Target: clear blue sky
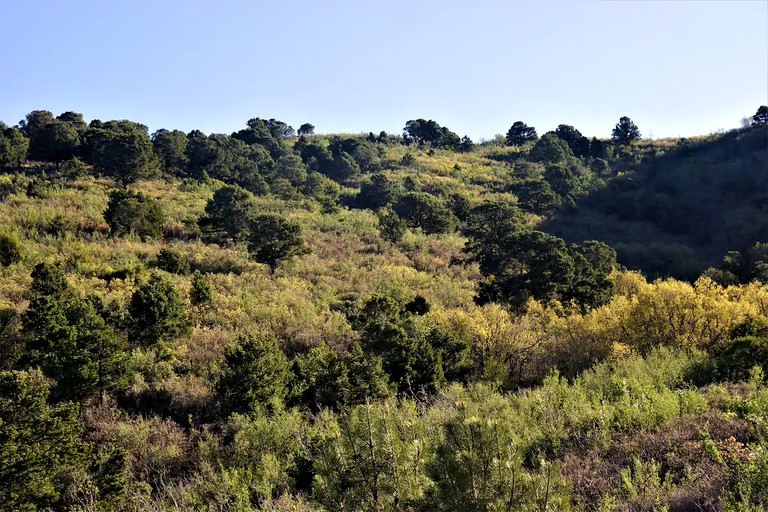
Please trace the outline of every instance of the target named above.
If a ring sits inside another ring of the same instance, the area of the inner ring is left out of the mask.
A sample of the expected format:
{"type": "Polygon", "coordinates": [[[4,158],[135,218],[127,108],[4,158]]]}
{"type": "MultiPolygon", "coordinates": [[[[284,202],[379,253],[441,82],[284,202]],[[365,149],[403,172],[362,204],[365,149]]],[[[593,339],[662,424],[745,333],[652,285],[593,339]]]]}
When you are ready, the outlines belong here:
{"type": "Polygon", "coordinates": [[[515,120],[523,120],[543,133],[562,123],[573,125],[587,135],[607,136],[621,115],[629,115],[647,136],[685,136],[732,128],[768,101],[768,0],[683,1],[571,0],[301,0],[285,1],[231,0],[208,1],[120,0],[0,0],[0,120],[14,125],[30,110],[79,111],[88,119],[129,119],[145,123],[153,130],[162,127],[228,133],[243,126],[252,117],[276,117],[296,127],[306,121],[316,125],[318,132],[399,132],[408,118],[431,118],[460,134],[477,139],[504,133],[515,120]]]}

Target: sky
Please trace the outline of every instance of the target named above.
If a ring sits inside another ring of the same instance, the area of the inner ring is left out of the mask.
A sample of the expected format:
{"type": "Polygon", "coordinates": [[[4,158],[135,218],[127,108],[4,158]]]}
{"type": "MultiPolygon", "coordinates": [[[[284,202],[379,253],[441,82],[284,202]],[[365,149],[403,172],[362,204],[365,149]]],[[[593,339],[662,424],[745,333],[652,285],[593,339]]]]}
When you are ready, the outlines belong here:
{"type": "Polygon", "coordinates": [[[196,0],[0,0],[0,120],[15,125],[30,110],[78,111],[87,119],[128,119],[148,125],[151,131],[164,128],[231,134],[252,117],[277,118],[296,127],[310,121],[319,133],[400,132],[408,119],[431,118],[462,136],[488,140],[521,119],[542,133],[568,123],[589,136],[607,137],[621,116],[630,116],[645,137],[677,137],[706,134],[736,127],[768,100],[768,0],[494,0],[219,0],[215,2],[196,0]]]}

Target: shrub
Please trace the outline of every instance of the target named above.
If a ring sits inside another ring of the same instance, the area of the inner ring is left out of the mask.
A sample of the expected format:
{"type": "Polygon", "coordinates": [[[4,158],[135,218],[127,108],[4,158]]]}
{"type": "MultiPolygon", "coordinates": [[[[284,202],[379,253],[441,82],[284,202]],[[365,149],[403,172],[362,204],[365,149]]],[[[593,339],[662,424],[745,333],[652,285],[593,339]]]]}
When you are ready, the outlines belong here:
{"type": "Polygon", "coordinates": [[[0,266],[6,267],[19,262],[22,260],[23,256],[21,243],[15,234],[10,233],[8,234],[0,234],[0,266]]]}
{"type": "Polygon", "coordinates": [[[743,336],[735,339],[726,344],[717,351],[715,359],[715,374],[719,379],[736,382],[748,380],[753,367],[761,366],[768,371],[768,338],[752,336],[743,336]]]}
{"type": "Polygon", "coordinates": [[[379,230],[383,238],[393,243],[399,242],[402,238],[407,230],[405,221],[393,211],[388,209],[385,209],[378,212],[377,215],[379,222],[379,230]]]}
{"type": "Polygon", "coordinates": [[[104,213],[104,218],[110,228],[112,235],[117,236],[134,233],[143,239],[160,237],[162,235],[165,216],[159,203],[140,192],[134,192],[126,190],[114,190],[110,195],[108,206],[104,213]]]}
{"type": "Polygon", "coordinates": [[[162,248],[157,256],[156,263],[156,267],[167,272],[180,275],[186,275],[190,273],[191,269],[188,257],[184,254],[169,248],[162,248]]]}
{"type": "Polygon", "coordinates": [[[212,292],[210,284],[207,278],[197,270],[193,275],[191,283],[190,298],[192,305],[197,306],[206,306],[212,304],[212,292]]]}
{"type": "Polygon", "coordinates": [[[26,190],[26,194],[29,198],[44,199],[50,197],[50,186],[38,178],[33,178],[28,182],[26,190]]]}

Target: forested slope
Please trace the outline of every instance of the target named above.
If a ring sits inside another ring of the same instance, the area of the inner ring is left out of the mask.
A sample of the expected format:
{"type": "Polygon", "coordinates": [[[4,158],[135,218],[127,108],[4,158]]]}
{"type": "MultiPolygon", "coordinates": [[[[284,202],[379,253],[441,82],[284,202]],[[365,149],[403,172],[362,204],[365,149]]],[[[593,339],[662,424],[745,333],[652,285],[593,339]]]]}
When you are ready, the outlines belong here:
{"type": "Polygon", "coordinates": [[[768,132],[764,126],[739,130],[694,140],[682,140],[673,145],[658,145],[652,142],[638,148],[645,156],[620,160],[614,165],[618,176],[607,181],[606,186],[590,193],[579,202],[580,211],[557,216],[544,228],[568,239],[598,238],[615,247],[621,262],[630,267],[641,269],[650,275],[671,275],[692,279],[708,267],[718,265],[728,251],[747,252],[756,242],[768,239],[768,132]]]}
{"type": "Polygon", "coordinates": [[[254,118],[232,135],[156,130],[125,120],[87,122],[78,114],[34,111],[16,127],[3,127],[0,145],[0,503],[7,510],[419,511],[440,510],[765,510],[768,505],[768,389],[763,369],[768,363],[768,255],[764,249],[765,121],[756,114],[754,127],[691,141],[643,141],[628,117],[619,121],[611,141],[587,138],[567,124],[541,137],[521,121],[496,140],[478,145],[429,120],[409,120],[403,134],[315,135],[307,123],[296,132],[283,121],[254,118]],[[723,265],[698,275],[732,248],[723,265]],[[652,281],[657,273],[691,278],[652,281]],[[749,208],[756,220],[736,222],[749,208]],[[648,277],[621,265],[647,270],[648,277]]]}

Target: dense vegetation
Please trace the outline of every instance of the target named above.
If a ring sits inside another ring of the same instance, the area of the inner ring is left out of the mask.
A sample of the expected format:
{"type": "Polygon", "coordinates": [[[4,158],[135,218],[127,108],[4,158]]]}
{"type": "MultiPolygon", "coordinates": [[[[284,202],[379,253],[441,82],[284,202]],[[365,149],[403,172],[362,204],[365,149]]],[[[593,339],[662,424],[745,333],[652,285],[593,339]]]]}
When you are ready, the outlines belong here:
{"type": "Polygon", "coordinates": [[[476,143],[431,120],[409,120],[402,134],[318,136],[310,122],[295,130],[280,120],[254,118],[233,135],[157,130],[126,120],[85,122],[78,113],[31,112],[17,127],[0,127],[0,510],[438,511],[563,510],[767,510],[768,504],[768,257],[768,108],[760,107],[750,127],[690,140],[644,140],[631,118],[621,117],[610,140],[589,138],[565,123],[542,137],[522,120],[492,141],[476,143]]]}

